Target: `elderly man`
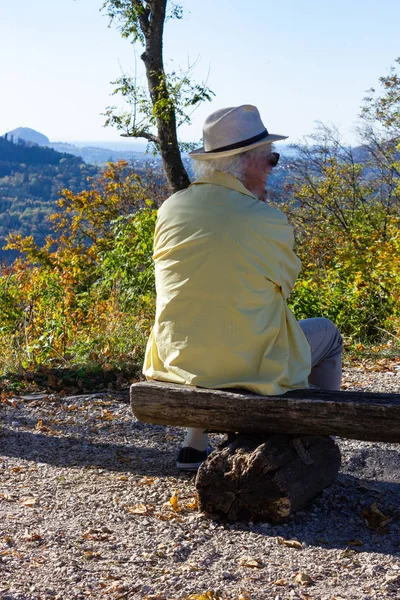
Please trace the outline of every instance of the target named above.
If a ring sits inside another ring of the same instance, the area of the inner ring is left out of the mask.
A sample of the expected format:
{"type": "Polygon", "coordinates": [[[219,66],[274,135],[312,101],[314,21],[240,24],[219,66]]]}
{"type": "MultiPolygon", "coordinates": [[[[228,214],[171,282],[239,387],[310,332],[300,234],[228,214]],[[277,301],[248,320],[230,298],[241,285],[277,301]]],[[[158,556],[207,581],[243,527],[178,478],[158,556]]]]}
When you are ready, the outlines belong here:
{"type": "MultiPolygon", "coordinates": [[[[272,143],[287,137],[268,133],[255,106],[246,105],[218,110],[206,119],[203,131],[204,147],[191,153],[197,178],[188,189],[174,193],[159,210],[154,242],[157,300],[155,323],[147,345],[144,372],[147,378],[207,388],[243,388],[262,395],[282,394],[292,388],[306,388],[310,384],[327,389],[340,389],[342,342],[338,329],[328,319],[316,318],[297,322],[286,303],[302,265],[293,251],[293,232],[284,215],[266,202],[266,181],[280,155],[272,151],[272,143]]],[[[177,468],[187,470],[196,470],[209,452],[207,433],[199,429],[189,428],[178,456],[177,468]]]]}

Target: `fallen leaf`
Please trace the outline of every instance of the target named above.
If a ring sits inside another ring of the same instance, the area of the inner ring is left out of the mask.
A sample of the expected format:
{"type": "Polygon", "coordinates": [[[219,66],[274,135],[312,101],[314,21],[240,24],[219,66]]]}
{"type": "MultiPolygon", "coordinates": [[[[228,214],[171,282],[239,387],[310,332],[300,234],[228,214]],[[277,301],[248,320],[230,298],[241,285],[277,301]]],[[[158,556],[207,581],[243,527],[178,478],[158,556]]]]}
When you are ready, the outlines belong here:
{"type": "Polygon", "coordinates": [[[114,370],[114,368],[112,364],[107,362],[102,365],[102,369],[107,372],[110,372],[114,370]]]}
{"type": "Polygon", "coordinates": [[[281,586],[285,586],[288,585],[288,581],[282,578],[277,580],[273,582],[272,581],[273,585],[281,586]]]}
{"type": "Polygon", "coordinates": [[[8,405],[9,406],[19,409],[20,407],[16,399],[12,399],[8,398],[7,397],[2,395],[1,398],[1,402],[8,405]]]}
{"type": "Polygon", "coordinates": [[[171,507],[174,512],[180,512],[182,511],[182,507],[179,505],[178,494],[178,490],[175,490],[172,496],[169,501],[169,503],[171,507]]]}
{"type": "Polygon", "coordinates": [[[0,494],[0,499],[2,499],[7,502],[15,502],[19,499],[15,496],[13,496],[9,494],[0,494]]]}
{"type": "Polygon", "coordinates": [[[98,406],[109,406],[113,403],[110,401],[100,400],[96,400],[91,403],[92,407],[93,405],[98,406]]]}
{"type": "Polygon", "coordinates": [[[91,551],[86,551],[83,555],[83,559],[88,560],[97,560],[101,558],[102,558],[100,553],[91,551]]]}
{"type": "Polygon", "coordinates": [[[117,582],[114,583],[110,585],[108,583],[104,582],[99,586],[106,589],[104,589],[104,593],[117,592],[121,593],[122,592],[126,592],[129,588],[127,585],[117,581],[117,582]]]}
{"type": "Polygon", "coordinates": [[[343,558],[350,558],[353,560],[359,551],[357,550],[353,550],[349,548],[347,548],[341,553],[340,557],[343,558]]]}
{"type": "Polygon", "coordinates": [[[109,539],[109,535],[111,532],[110,530],[106,530],[98,529],[91,528],[82,534],[81,538],[97,541],[104,541],[109,539]]]}
{"type": "Polygon", "coordinates": [[[32,507],[36,505],[37,503],[37,498],[33,497],[22,497],[21,499],[20,497],[19,503],[27,507],[32,507]]]}
{"type": "Polygon", "coordinates": [[[294,582],[297,584],[304,586],[311,585],[312,581],[311,577],[305,573],[303,573],[299,572],[298,574],[297,572],[294,578],[294,582]]]}
{"type": "Polygon", "coordinates": [[[144,485],[153,485],[157,480],[158,482],[158,478],[153,477],[149,476],[146,475],[146,476],[142,478],[139,482],[139,484],[144,485]]]}
{"type": "Polygon", "coordinates": [[[146,505],[141,503],[137,505],[129,507],[129,506],[124,508],[128,513],[142,515],[147,515],[151,513],[154,509],[154,506],[150,505],[146,505]]]}
{"type": "Polygon", "coordinates": [[[2,538],[5,543],[9,545],[12,545],[14,542],[13,538],[10,536],[6,536],[8,535],[4,536],[2,537],[4,538],[2,538]]]}
{"type": "Polygon", "coordinates": [[[366,524],[370,529],[379,530],[386,526],[386,525],[392,521],[392,518],[388,517],[382,513],[378,507],[376,502],[371,505],[370,509],[367,509],[362,512],[362,516],[363,516],[366,524]]]}
{"type": "Polygon", "coordinates": [[[347,543],[348,546],[363,546],[364,544],[365,543],[358,539],[352,539],[354,540],[349,540],[347,543]]]}
{"type": "Polygon", "coordinates": [[[197,510],[199,507],[199,500],[198,495],[197,495],[192,498],[192,500],[187,504],[186,505],[186,509],[191,510],[197,510]]]}
{"type": "Polygon", "coordinates": [[[101,414],[97,416],[97,419],[105,421],[111,421],[116,419],[117,417],[109,410],[106,409],[102,410],[101,414]]]}
{"type": "Polygon", "coordinates": [[[215,594],[211,591],[208,591],[203,594],[192,594],[186,597],[185,596],[185,600],[220,600],[220,596],[215,594]]]}
{"type": "Polygon", "coordinates": [[[26,467],[20,466],[15,466],[11,468],[11,470],[12,472],[17,473],[26,471],[26,467]]]}
{"type": "Polygon", "coordinates": [[[183,520],[182,518],[177,515],[179,514],[172,512],[168,512],[170,513],[154,513],[154,515],[153,516],[159,520],[164,521],[173,521],[182,522],[183,520]]]}
{"type": "Polygon", "coordinates": [[[32,533],[24,536],[24,541],[30,542],[39,541],[43,539],[41,535],[37,533],[32,533]]]}
{"type": "Polygon", "coordinates": [[[294,540],[286,540],[281,537],[277,537],[278,544],[283,545],[287,547],[302,550],[303,548],[302,544],[298,540],[292,539],[294,540]]]}
{"type": "Polygon", "coordinates": [[[264,564],[263,563],[259,558],[252,556],[243,556],[238,561],[240,565],[251,568],[263,568],[264,564]]]}

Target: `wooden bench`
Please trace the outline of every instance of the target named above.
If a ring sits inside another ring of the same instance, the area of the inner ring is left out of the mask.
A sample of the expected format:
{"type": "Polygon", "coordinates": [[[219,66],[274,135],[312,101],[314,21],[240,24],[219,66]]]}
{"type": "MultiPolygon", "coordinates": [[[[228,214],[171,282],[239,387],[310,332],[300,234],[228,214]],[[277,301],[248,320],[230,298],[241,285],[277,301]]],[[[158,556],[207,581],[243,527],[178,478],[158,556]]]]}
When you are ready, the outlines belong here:
{"type": "Polygon", "coordinates": [[[217,513],[231,520],[243,519],[281,522],[333,482],[340,468],[340,450],[330,435],[369,441],[400,442],[400,394],[392,394],[313,390],[294,390],[280,396],[261,396],[237,390],[214,390],[150,381],[133,384],[130,393],[132,411],[139,420],[147,423],[188,427],[197,427],[220,432],[241,432],[214,451],[199,469],[196,479],[196,487],[199,494],[200,508],[207,513],[217,513]]]}

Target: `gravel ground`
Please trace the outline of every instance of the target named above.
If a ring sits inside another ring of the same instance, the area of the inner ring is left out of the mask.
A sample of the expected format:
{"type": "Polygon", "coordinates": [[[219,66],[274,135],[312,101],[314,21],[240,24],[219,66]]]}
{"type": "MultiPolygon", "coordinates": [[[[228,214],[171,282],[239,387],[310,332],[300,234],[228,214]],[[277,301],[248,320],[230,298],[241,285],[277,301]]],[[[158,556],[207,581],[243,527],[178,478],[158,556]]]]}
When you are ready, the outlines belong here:
{"type": "MultiPolygon", "coordinates": [[[[0,431],[0,596],[3,600],[96,599],[131,599],[175,600],[187,598],[202,599],[283,600],[400,599],[400,445],[339,439],[343,463],[338,480],[312,503],[299,512],[285,525],[241,523],[230,525],[210,520],[196,510],[194,476],[176,472],[174,463],[183,430],[140,424],[130,413],[127,393],[116,395],[104,393],[89,396],[59,397],[48,395],[34,395],[16,399],[4,396],[0,405],[2,424],[0,431]]],[[[393,366],[391,370],[347,369],[342,384],[345,389],[400,392],[400,369],[393,366]]]]}

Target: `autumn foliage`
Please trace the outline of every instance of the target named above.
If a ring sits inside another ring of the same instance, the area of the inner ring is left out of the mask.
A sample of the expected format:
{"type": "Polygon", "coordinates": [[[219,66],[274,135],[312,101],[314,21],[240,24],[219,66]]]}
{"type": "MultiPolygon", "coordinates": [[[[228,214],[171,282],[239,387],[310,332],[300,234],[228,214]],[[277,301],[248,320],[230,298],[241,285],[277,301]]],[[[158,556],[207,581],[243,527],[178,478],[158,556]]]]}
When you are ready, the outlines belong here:
{"type": "Polygon", "coordinates": [[[0,361],[4,370],[18,366],[25,370],[44,363],[66,364],[93,361],[111,365],[113,361],[136,361],[140,360],[153,315],[154,299],[154,278],[151,259],[152,237],[156,215],[156,206],[163,193],[162,186],[147,187],[124,161],[114,164],[110,164],[100,179],[92,181],[89,189],[76,195],[65,189],[58,203],[60,211],[52,216],[54,234],[47,239],[43,247],[38,247],[32,237],[9,235],[7,248],[20,251],[21,255],[10,267],[4,267],[0,282],[0,361]]]}
{"type": "MultiPolygon", "coordinates": [[[[285,208],[295,227],[297,235],[296,250],[302,261],[303,268],[290,299],[291,305],[298,319],[322,315],[334,321],[350,342],[376,342],[388,336],[393,340],[397,340],[400,330],[400,192],[393,187],[389,202],[387,192],[382,194],[382,175],[367,157],[361,164],[356,163],[352,151],[340,145],[333,132],[324,128],[313,139],[314,144],[300,148],[295,177],[288,191],[289,201],[285,208]]],[[[392,172],[391,177],[392,183],[396,180],[392,172]]]]}

